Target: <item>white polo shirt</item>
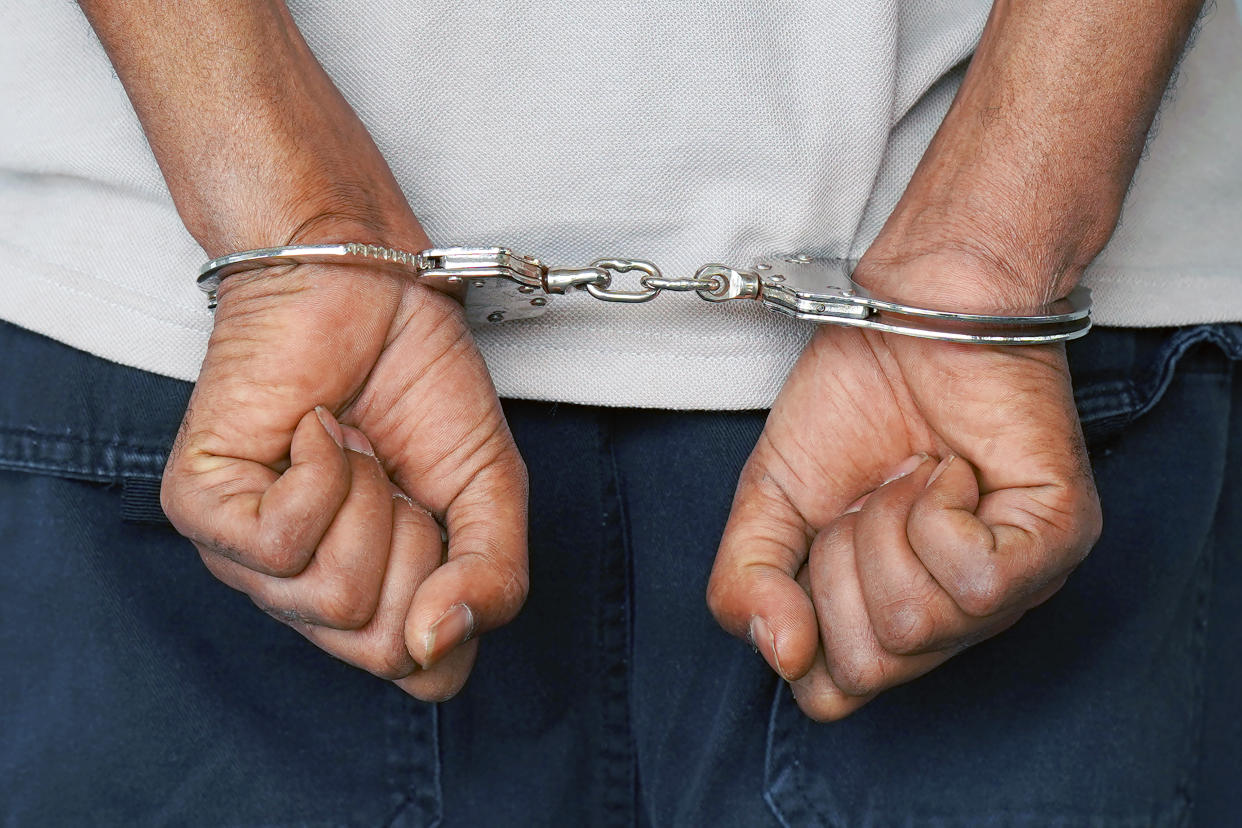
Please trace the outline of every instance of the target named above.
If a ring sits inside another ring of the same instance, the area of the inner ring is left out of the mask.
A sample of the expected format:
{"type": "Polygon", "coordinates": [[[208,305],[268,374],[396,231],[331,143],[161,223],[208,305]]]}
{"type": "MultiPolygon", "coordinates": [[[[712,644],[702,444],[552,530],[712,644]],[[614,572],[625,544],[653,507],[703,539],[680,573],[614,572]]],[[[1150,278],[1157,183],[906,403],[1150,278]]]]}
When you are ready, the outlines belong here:
{"type": "MultiPolygon", "coordinates": [[[[510,247],[561,266],[614,256],[652,260],[669,276],[687,276],[706,261],[746,266],[762,257],[792,252],[843,259],[861,257],[894,205],[951,100],[988,12],[985,0],[861,0],[667,3],[662,0],[503,3],[481,0],[411,4],[390,0],[344,3],[303,1],[290,5],[311,47],[370,130],[434,243],[510,247]]],[[[193,278],[205,255],[183,228],[124,91],[76,4],[10,0],[0,34],[0,100],[6,120],[0,146],[0,317],[114,361],[186,380],[196,377],[212,321],[193,278]]],[[[1221,0],[1182,67],[1175,95],[1165,108],[1114,240],[1085,277],[1094,291],[1098,324],[1159,325],[1242,319],[1242,270],[1234,241],[1242,227],[1242,154],[1235,148],[1242,121],[1242,26],[1230,0],[1221,0]]],[[[812,327],[741,302],[710,305],[689,294],[666,294],[644,305],[610,305],[580,293],[560,300],[539,319],[482,326],[476,336],[502,395],[593,404],[716,409],[766,407],[778,391],[812,327]]]]}

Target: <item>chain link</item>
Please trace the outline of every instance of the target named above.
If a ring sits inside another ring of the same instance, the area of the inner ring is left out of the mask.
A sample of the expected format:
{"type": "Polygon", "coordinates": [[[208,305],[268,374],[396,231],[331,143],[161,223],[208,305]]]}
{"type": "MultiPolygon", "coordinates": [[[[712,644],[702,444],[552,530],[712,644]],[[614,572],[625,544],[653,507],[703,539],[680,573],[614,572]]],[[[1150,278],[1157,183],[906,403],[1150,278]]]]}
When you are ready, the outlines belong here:
{"type": "Polygon", "coordinates": [[[545,281],[549,292],[564,293],[569,287],[584,290],[598,300],[617,303],[641,303],[653,300],[663,291],[684,292],[718,291],[722,284],[719,276],[699,274],[689,278],[669,278],[664,276],[656,265],[645,260],[613,258],[596,260],[587,268],[553,268],[548,270],[545,281]],[[632,271],[640,271],[639,290],[621,290],[612,288],[613,275],[632,271]]]}

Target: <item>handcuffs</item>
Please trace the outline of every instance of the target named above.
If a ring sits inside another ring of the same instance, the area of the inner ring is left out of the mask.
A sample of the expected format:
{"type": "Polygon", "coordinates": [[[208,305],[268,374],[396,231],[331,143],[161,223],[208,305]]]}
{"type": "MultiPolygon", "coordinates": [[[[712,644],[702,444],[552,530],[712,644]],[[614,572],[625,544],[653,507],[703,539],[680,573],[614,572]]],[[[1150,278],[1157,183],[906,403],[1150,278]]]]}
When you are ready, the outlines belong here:
{"type": "Polygon", "coordinates": [[[343,243],[276,247],[241,252],[210,260],[200,270],[197,281],[213,309],[222,280],[235,273],[278,265],[309,263],[359,264],[398,270],[460,298],[469,323],[478,326],[538,316],[562,296],[583,291],[602,301],[627,303],[649,302],[664,291],[693,292],[710,303],[752,299],[774,312],[812,322],[846,325],[932,339],[974,343],[1037,344],[1071,340],[1085,335],[1091,327],[1090,290],[1078,286],[1065,297],[1043,306],[1006,313],[967,313],[907,305],[873,294],[851,280],[849,261],[795,255],[758,262],[746,270],[719,264],[704,265],[690,278],[667,278],[650,262],[633,259],[599,259],[582,268],[549,267],[536,259],[501,248],[447,247],[414,253],[375,245],[343,243]],[[633,271],[640,273],[638,289],[624,290],[613,287],[614,276],[633,271]]]}

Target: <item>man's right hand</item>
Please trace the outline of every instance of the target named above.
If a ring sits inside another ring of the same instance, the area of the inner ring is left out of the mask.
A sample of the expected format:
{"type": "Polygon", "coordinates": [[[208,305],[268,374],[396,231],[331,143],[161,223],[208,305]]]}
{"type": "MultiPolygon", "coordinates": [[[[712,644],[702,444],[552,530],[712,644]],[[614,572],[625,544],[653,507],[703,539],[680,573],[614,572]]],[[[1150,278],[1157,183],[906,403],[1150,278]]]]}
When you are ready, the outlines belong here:
{"type": "MultiPolygon", "coordinates": [[[[174,526],[193,541],[211,572],[329,653],[396,683],[415,697],[437,701],[454,695],[464,683],[476,656],[474,636],[511,620],[527,592],[525,472],[487,372],[454,299],[386,271],[356,266],[299,265],[291,268],[234,276],[224,282],[207,355],[165,474],[162,503],[174,526]]],[[[416,228],[401,239],[414,251],[430,245],[416,228]]]]}
{"type": "MultiPolygon", "coordinates": [[[[232,276],[223,283],[205,362],[165,474],[162,503],[175,526],[194,541],[211,571],[332,654],[387,678],[421,699],[444,699],[462,687],[475,657],[474,636],[509,621],[522,605],[527,590],[525,473],[482,360],[454,299],[379,268],[305,265],[232,276]]],[[[210,257],[279,244],[361,242],[418,251],[431,246],[369,132],[312,54],[283,1],[166,4],[156,0],[80,0],[133,104],[183,222],[210,257]]]]}

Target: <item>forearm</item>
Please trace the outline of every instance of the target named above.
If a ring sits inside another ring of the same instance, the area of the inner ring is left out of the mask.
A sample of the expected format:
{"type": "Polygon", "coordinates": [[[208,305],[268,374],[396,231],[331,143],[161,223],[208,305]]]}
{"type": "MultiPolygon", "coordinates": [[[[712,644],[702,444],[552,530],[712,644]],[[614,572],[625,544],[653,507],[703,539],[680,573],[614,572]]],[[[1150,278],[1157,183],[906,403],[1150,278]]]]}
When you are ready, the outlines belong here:
{"type": "Polygon", "coordinates": [[[894,212],[868,256],[864,270],[882,284],[884,270],[904,270],[924,256],[958,257],[991,271],[997,290],[992,298],[962,296],[963,302],[1034,303],[1065,294],[1110,237],[1156,110],[1203,0],[1166,0],[1137,4],[1119,0],[997,0],[959,93],[894,212]]]}
{"type": "Polygon", "coordinates": [[[313,56],[282,2],[215,3],[196,0],[170,4],[151,0],[81,0],[82,7],[108,53],[136,111],[185,225],[210,254],[315,239],[317,225],[347,224],[383,234],[385,221],[413,219],[387,166],[359,119],[313,56]]]}

